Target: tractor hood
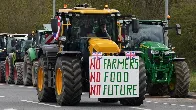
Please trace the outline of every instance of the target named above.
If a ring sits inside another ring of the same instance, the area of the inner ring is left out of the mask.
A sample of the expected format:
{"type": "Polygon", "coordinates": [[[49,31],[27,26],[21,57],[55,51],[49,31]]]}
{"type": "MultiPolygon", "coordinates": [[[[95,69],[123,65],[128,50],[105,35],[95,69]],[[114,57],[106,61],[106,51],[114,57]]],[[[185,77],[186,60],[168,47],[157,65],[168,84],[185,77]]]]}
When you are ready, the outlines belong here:
{"type": "Polygon", "coordinates": [[[98,38],[91,38],[89,41],[89,46],[90,44],[89,49],[92,54],[93,50],[94,50],[98,52],[109,53],[119,53],[120,51],[120,50],[117,44],[111,40],[98,38]]]}
{"type": "Polygon", "coordinates": [[[165,45],[161,43],[158,42],[147,41],[143,42],[140,46],[142,47],[149,48],[153,50],[162,50],[165,51],[170,49],[165,45]]]}

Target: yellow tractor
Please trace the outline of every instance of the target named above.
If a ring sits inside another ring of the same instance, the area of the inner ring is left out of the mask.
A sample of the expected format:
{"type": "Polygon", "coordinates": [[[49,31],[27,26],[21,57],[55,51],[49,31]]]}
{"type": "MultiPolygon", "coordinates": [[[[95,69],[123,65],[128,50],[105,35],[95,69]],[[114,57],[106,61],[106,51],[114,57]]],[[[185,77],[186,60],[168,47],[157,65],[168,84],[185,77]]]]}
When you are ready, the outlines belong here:
{"type": "MultiPolygon", "coordinates": [[[[68,9],[66,4],[63,9],[59,9],[55,17],[51,21],[51,25],[55,41],[54,44],[46,45],[42,47],[42,51],[39,51],[38,56],[39,61],[38,68],[38,75],[37,73],[38,81],[37,88],[38,98],[40,102],[55,101],[60,105],[76,105],[80,103],[82,92],[89,92],[89,98],[98,98],[98,101],[105,103],[112,103],[120,101],[121,105],[140,106],[145,99],[146,87],[146,72],[144,63],[141,58],[140,59],[136,52],[125,52],[120,49],[118,45],[118,30],[117,19],[120,15],[119,11],[115,9],[109,9],[108,5],[105,5],[104,9],[98,9],[90,7],[86,4],[80,5],[70,9],[68,9]],[[134,53],[134,58],[129,56],[133,56],[134,53]]],[[[136,26],[137,20],[133,24],[136,26]]]]}

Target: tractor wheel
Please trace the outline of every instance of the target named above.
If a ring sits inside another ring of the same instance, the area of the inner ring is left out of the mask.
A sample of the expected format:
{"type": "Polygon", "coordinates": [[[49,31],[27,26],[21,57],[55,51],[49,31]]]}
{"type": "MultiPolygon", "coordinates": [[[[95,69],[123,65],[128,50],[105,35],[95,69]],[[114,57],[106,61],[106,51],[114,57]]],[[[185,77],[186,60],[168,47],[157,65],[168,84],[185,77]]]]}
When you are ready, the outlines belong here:
{"type": "Polygon", "coordinates": [[[145,100],[146,89],[147,85],[146,81],[147,79],[145,66],[144,62],[140,56],[139,61],[139,97],[135,98],[120,98],[119,100],[122,105],[129,106],[141,106],[139,105],[143,104],[143,100],[145,100]]]}
{"type": "Polygon", "coordinates": [[[57,59],[55,70],[56,75],[55,78],[56,83],[55,90],[57,102],[60,105],[69,105],[67,106],[75,105],[79,104],[81,99],[82,91],[82,73],[81,69],[80,60],[79,60],[75,58],[68,57],[62,56],[57,59]]]}
{"type": "Polygon", "coordinates": [[[34,87],[38,86],[37,85],[37,74],[38,62],[36,60],[34,63],[33,61],[32,72],[32,82],[34,87]]]}
{"type": "Polygon", "coordinates": [[[5,77],[7,85],[8,84],[14,84],[14,76],[13,72],[14,68],[13,63],[13,59],[12,58],[8,58],[7,60],[6,58],[5,68],[6,66],[5,74],[6,72],[6,77],[5,77]]]}
{"type": "Polygon", "coordinates": [[[168,85],[166,84],[148,84],[149,88],[148,87],[148,92],[150,96],[161,96],[168,95],[168,85]]]}
{"type": "Polygon", "coordinates": [[[170,96],[174,98],[184,98],[188,96],[188,93],[190,81],[190,73],[187,63],[184,61],[176,61],[174,64],[174,72],[172,81],[170,83],[169,88],[170,92],[170,96]]]}
{"type": "Polygon", "coordinates": [[[32,66],[31,62],[29,58],[29,55],[28,54],[24,56],[24,68],[23,81],[25,86],[31,86],[32,84],[32,73],[31,75],[32,70],[32,66]]]}
{"type": "Polygon", "coordinates": [[[55,90],[52,88],[48,87],[48,79],[47,66],[47,62],[46,57],[42,57],[39,59],[38,66],[38,70],[37,79],[38,77],[37,84],[37,88],[38,100],[41,102],[55,102],[56,100],[55,94],[55,90]]]}
{"type": "Polygon", "coordinates": [[[119,99],[115,98],[98,98],[98,102],[99,101],[102,103],[116,103],[120,100],[119,99]]]}
{"type": "Polygon", "coordinates": [[[5,83],[5,63],[6,62],[2,61],[0,63],[0,83],[5,83]]]}
{"type": "Polygon", "coordinates": [[[23,83],[23,67],[22,69],[23,65],[23,62],[17,62],[19,63],[15,63],[14,74],[14,81],[16,85],[22,85],[23,83]]]}

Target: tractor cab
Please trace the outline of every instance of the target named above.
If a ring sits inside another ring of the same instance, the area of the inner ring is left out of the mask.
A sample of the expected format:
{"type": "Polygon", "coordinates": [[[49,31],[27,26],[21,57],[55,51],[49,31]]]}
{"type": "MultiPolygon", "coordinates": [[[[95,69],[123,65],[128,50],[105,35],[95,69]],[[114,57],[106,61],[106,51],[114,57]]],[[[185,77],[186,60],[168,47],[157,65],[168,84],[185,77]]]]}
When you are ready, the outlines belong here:
{"type": "Polygon", "coordinates": [[[106,5],[104,9],[99,9],[93,8],[89,6],[86,4],[82,5],[79,5],[71,9],[66,8],[65,6],[64,9],[59,9],[59,10],[56,14],[55,18],[53,18],[51,22],[52,30],[55,36],[55,39],[61,41],[65,43],[63,49],[66,51],[84,51],[84,49],[88,44],[89,39],[93,38],[110,39],[113,41],[117,42],[118,38],[117,25],[117,17],[120,16],[120,12],[117,10],[113,9],[109,9],[107,5],[106,5]]]}
{"type": "Polygon", "coordinates": [[[29,38],[28,39],[28,34],[10,34],[8,38],[7,50],[9,50],[6,52],[11,53],[16,53],[18,59],[23,59],[20,57],[23,57],[25,53],[26,50],[30,47],[31,47],[32,43],[33,43],[32,39],[28,40],[29,38]]]}
{"type": "Polygon", "coordinates": [[[181,34],[181,29],[179,24],[175,24],[177,25],[173,27],[166,27],[166,24],[167,22],[160,20],[139,20],[139,29],[138,33],[135,33],[131,30],[133,29],[132,24],[132,19],[123,19],[117,21],[121,24],[122,31],[121,32],[123,35],[123,40],[124,44],[123,47],[127,49],[127,48],[129,49],[134,48],[134,50],[139,48],[140,44],[144,41],[148,41],[157,42],[163,44],[165,43],[164,38],[164,37],[166,30],[175,28],[178,36],[179,35],[181,34]]]}

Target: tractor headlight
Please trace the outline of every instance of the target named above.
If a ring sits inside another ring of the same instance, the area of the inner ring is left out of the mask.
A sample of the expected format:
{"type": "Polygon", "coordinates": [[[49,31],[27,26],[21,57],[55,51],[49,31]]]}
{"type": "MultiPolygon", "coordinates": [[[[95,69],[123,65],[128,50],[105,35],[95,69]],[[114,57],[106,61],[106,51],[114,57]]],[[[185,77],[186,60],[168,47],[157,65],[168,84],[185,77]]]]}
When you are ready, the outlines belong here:
{"type": "Polygon", "coordinates": [[[171,52],[168,51],[165,51],[164,54],[167,55],[171,52]]]}
{"type": "Polygon", "coordinates": [[[151,54],[159,54],[159,51],[157,50],[151,50],[151,54]]]}
{"type": "Polygon", "coordinates": [[[66,36],[62,36],[58,39],[61,41],[66,41],[66,36]]]}

